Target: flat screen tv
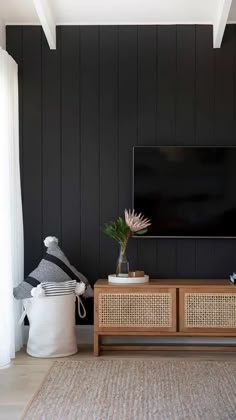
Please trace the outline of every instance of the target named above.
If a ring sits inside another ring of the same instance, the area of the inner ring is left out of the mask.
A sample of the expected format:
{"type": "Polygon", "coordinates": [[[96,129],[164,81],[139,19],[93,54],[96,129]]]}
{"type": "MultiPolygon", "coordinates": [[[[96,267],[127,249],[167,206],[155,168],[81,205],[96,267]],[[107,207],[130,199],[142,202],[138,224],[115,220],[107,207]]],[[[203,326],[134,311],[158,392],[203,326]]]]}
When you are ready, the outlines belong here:
{"type": "Polygon", "coordinates": [[[136,211],[141,212],[153,222],[145,237],[236,237],[236,148],[232,147],[158,147],[154,146],[146,147],[139,146],[133,148],[133,207],[136,211]]]}

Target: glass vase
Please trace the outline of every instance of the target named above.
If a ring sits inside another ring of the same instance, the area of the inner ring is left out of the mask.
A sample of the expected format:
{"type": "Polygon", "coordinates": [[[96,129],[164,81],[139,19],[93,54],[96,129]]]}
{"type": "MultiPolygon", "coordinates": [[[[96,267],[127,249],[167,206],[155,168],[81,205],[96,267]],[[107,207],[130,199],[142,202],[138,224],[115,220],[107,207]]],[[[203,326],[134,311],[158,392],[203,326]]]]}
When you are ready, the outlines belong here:
{"type": "Polygon", "coordinates": [[[120,246],[119,255],[117,262],[116,271],[116,275],[119,277],[127,277],[129,272],[129,263],[126,256],[126,247],[124,247],[120,246]]]}

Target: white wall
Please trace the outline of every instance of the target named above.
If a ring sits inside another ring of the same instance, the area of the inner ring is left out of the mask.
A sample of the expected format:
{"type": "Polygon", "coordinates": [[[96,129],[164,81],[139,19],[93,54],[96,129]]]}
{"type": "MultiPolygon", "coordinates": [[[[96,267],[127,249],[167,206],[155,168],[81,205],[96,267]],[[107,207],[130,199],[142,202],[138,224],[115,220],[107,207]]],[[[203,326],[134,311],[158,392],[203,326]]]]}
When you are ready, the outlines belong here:
{"type": "Polygon", "coordinates": [[[0,47],[3,47],[1,48],[6,49],[6,30],[4,22],[0,19],[0,47]]]}

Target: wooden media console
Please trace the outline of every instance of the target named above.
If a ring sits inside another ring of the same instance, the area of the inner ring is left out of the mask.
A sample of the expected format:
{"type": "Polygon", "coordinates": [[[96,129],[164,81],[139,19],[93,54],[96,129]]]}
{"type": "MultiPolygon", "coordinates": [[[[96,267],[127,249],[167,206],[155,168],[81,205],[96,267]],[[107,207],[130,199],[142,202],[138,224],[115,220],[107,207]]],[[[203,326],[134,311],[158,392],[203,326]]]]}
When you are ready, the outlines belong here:
{"type": "Polygon", "coordinates": [[[236,287],[228,280],[190,279],[153,279],[148,284],[122,285],[111,284],[106,280],[98,280],[95,285],[94,294],[94,354],[98,357],[100,350],[121,350],[171,350],[181,349],[197,350],[195,349],[234,351],[236,346],[202,345],[122,345],[102,344],[102,336],[175,336],[208,337],[236,337],[236,287]]]}

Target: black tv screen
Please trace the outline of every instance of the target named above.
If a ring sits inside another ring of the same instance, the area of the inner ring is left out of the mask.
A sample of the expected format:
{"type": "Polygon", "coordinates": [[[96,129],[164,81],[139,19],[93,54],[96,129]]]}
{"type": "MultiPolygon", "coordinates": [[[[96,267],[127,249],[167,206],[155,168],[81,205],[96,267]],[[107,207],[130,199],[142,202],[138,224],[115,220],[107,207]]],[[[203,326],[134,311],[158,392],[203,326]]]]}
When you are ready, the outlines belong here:
{"type": "Polygon", "coordinates": [[[236,148],[232,147],[140,147],[133,148],[133,207],[136,211],[141,212],[153,222],[145,236],[154,237],[236,237],[236,148]]]}

